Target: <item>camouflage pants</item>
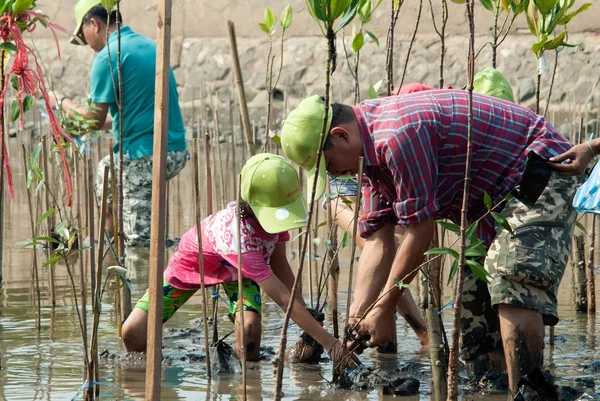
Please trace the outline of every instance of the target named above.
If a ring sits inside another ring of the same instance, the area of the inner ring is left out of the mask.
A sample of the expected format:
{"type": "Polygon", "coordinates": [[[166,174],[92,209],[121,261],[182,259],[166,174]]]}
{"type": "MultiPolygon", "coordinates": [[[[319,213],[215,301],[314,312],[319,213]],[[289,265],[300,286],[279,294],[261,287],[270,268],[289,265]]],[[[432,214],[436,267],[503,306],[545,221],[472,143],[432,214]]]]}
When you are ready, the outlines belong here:
{"type": "Polygon", "coordinates": [[[461,317],[462,345],[462,358],[467,361],[494,350],[502,348],[498,315],[495,307],[500,304],[508,304],[539,311],[543,315],[544,325],[554,325],[558,322],[557,305],[557,292],[569,255],[571,244],[571,238],[577,215],[572,206],[572,201],[582,177],[562,177],[553,172],[547,186],[534,206],[529,208],[515,198],[509,200],[501,213],[507,220],[515,234],[512,234],[500,226],[496,225],[496,236],[489,249],[485,262],[485,269],[491,276],[487,284],[475,278],[468,268],[466,272],[463,293],[463,313],[461,317]]]}
{"type": "MultiPolygon", "coordinates": [[[[127,246],[149,246],[150,238],[152,175],[152,155],[134,160],[125,155],[123,161],[123,229],[125,236],[125,242],[127,246]]],[[[184,167],[188,159],[188,151],[173,151],[167,153],[167,166],[166,171],[168,180],[176,176],[184,167]]],[[[96,194],[99,200],[102,196],[104,166],[110,166],[110,156],[106,156],[99,163],[96,184],[96,194]]],[[[112,203],[112,194],[109,170],[109,178],[107,198],[108,203],[112,203]]],[[[114,154],[115,168],[118,177],[118,155],[114,154]]]]}

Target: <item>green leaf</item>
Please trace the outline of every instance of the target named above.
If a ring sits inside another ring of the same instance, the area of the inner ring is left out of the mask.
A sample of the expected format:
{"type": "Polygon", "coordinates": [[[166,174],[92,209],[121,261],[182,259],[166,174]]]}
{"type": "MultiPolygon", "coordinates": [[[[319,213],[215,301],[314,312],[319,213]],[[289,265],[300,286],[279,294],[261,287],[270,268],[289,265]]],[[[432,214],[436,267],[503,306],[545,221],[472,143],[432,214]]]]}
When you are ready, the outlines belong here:
{"type": "Polygon", "coordinates": [[[116,5],[116,1],[114,0],[101,0],[101,3],[104,8],[110,13],[116,5]]]}
{"type": "Polygon", "coordinates": [[[69,230],[67,229],[64,221],[60,221],[62,222],[59,222],[55,230],[56,233],[64,240],[68,240],[69,236],[70,238],[69,230]]]}
{"type": "Polygon", "coordinates": [[[13,43],[9,42],[2,42],[4,43],[0,44],[0,49],[16,52],[17,50],[17,48],[13,43]]]}
{"type": "Polygon", "coordinates": [[[450,231],[455,233],[460,234],[460,226],[457,225],[451,222],[439,220],[439,221],[436,222],[442,227],[450,231]]]}
{"type": "Polygon", "coordinates": [[[481,3],[484,8],[489,11],[493,11],[493,7],[492,2],[491,0],[480,0],[481,3]]]}
{"type": "Polygon", "coordinates": [[[27,95],[26,95],[23,101],[23,106],[24,112],[27,112],[32,109],[34,101],[34,99],[33,95],[29,94],[27,95]]]}
{"type": "Polygon", "coordinates": [[[318,224],[316,228],[319,228],[327,225],[327,221],[325,220],[318,224]]]}
{"type": "Polygon", "coordinates": [[[452,264],[450,269],[449,276],[447,284],[450,284],[456,273],[458,269],[458,259],[455,259],[452,264]]]}
{"type": "Polygon", "coordinates": [[[348,209],[353,210],[353,207],[354,203],[348,197],[344,196],[341,197],[342,202],[348,209]]]}
{"type": "Polygon", "coordinates": [[[580,13],[585,11],[590,7],[592,6],[592,3],[585,3],[578,9],[575,12],[567,14],[563,17],[558,20],[557,25],[566,25],[572,18],[580,13]]]}
{"type": "Polygon", "coordinates": [[[369,38],[378,46],[380,46],[380,43],[376,35],[374,34],[370,31],[366,30],[365,32],[368,38],[369,38]]]}
{"type": "Polygon", "coordinates": [[[26,11],[30,9],[34,2],[34,0],[16,0],[13,4],[12,9],[12,13],[16,15],[21,14],[26,11]]]}
{"type": "Polygon", "coordinates": [[[466,259],[466,263],[469,267],[476,277],[484,282],[488,282],[487,277],[489,275],[481,264],[475,260],[470,259],[466,259]]]}
{"type": "Polygon", "coordinates": [[[532,2],[530,2],[527,8],[526,15],[527,22],[531,33],[537,37],[540,35],[540,22],[541,18],[538,10],[532,2]]]}
{"type": "Polygon", "coordinates": [[[576,227],[583,231],[585,235],[586,233],[587,235],[587,231],[585,227],[582,223],[578,221],[577,223],[576,221],[576,227]]]}
{"type": "Polygon", "coordinates": [[[276,20],[276,18],[273,12],[268,6],[265,10],[264,19],[264,24],[271,30],[276,20]]]}
{"type": "Polygon", "coordinates": [[[262,22],[258,24],[261,30],[266,33],[266,34],[270,36],[271,35],[271,31],[268,26],[267,26],[262,22]]]}
{"type": "Polygon", "coordinates": [[[76,239],[77,239],[77,235],[74,233],[72,233],[69,238],[67,245],[67,246],[69,250],[72,249],[73,244],[76,239]]]}
{"type": "Polygon", "coordinates": [[[531,0],[538,9],[541,14],[547,15],[551,13],[558,2],[558,0],[531,0]]]}
{"type": "Polygon", "coordinates": [[[371,0],[361,0],[359,6],[358,12],[359,18],[360,21],[363,25],[368,23],[370,21],[371,17],[371,0]]]}
{"type": "Polygon", "coordinates": [[[360,1],[358,0],[352,0],[350,2],[346,12],[342,18],[342,19],[335,31],[338,32],[350,23],[354,18],[357,12],[360,1]]]}
{"type": "Polygon", "coordinates": [[[363,46],[364,44],[364,36],[362,32],[358,32],[355,36],[352,42],[352,48],[355,53],[358,53],[363,46]]]}
{"type": "Polygon", "coordinates": [[[484,257],[487,255],[487,251],[484,245],[483,246],[484,242],[485,241],[479,240],[478,241],[472,244],[468,245],[465,249],[465,256],[468,257],[472,257],[477,258],[484,257]]]}
{"type": "Polygon", "coordinates": [[[405,288],[412,288],[412,286],[407,284],[404,284],[403,282],[396,278],[394,281],[396,286],[400,289],[405,288]]]}
{"type": "Polygon", "coordinates": [[[545,42],[543,46],[544,50],[553,50],[559,47],[560,46],[565,44],[564,39],[566,35],[566,31],[563,31],[563,32],[553,39],[545,42]]]}
{"type": "Polygon", "coordinates": [[[37,220],[36,223],[36,225],[38,225],[53,214],[57,210],[54,208],[52,208],[42,214],[37,220]]]}
{"type": "Polygon", "coordinates": [[[514,231],[513,231],[505,217],[500,214],[495,212],[491,212],[492,217],[493,217],[498,224],[505,229],[512,235],[514,235],[514,231]]]}
{"type": "Polygon", "coordinates": [[[503,200],[507,202],[513,199],[514,197],[511,192],[510,192],[506,194],[503,200]]]}
{"type": "Polygon", "coordinates": [[[475,235],[477,228],[477,226],[478,224],[476,220],[475,222],[471,224],[471,225],[467,230],[465,234],[465,237],[468,239],[473,239],[473,238],[477,239],[477,237],[475,235]]]}
{"type": "Polygon", "coordinates": [[[490,195],[485,190],[484,192],[484,196],[483,201],[485,206],[488,211],[491,210],[492,204],[492,199],[490,195]]]}
{"type": "Polygon", "coordinates": [[[317,22],[319,21],[326,22],[326,17],[324,11],[324,7],[323,0],[307,0],[307,5],[309,12],[315,21],[317,22]]]}
{"type": "Polygon", "coordinates": [[[342,238],[341,244],[343,249],[344,248],[347,247],[350,242],[351,235],[349,231],[344,231],[342,238]]]}
{"type": "Polygon", "coordinates": [[[440,247],[436,248],[432,248],[428,250],[423,254],[426,255],[449,255],[457,259],[459,258],[459,253],[455,250],[451,248],[445,247],[440,247]]]}
{"type": "Polygon", "coordinates": [[[18,119],[20,114],[20,110],[18,102],[16,99],[12,99],[14,100],[11,103],[11,122],[14,122],[18,119]]]}
{"type": "Polygon", "coordinates": [[[280,24],[283,30],[284,30],[288,29],[291,25],[292,21],[292,9],[291,5],[288,4],[284,9],[280,17],[280,24]]]}
{"type": "Polygon", "coordinates": [[[540,58],[543,52],[544,45],[546,44],[547,40],[547,35],[543,34],[540,40],[532,45],[532,50],[537,57],[540,58]]]}

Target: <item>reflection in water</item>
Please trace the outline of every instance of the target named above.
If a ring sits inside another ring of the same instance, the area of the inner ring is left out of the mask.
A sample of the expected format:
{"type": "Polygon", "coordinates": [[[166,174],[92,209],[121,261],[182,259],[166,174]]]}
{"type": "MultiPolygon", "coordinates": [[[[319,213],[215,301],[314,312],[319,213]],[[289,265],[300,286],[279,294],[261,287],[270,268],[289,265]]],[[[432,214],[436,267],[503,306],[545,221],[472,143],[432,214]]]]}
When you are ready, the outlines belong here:
{"type": "MultiPolygon", "coordinates": [[[[23,185],[17,185],[15,199],[7,202],[5,228],[4,287],[0,289],[0,400],[70,400],[84,381],[80,334],[67,275],[63,265],[56,266],[56,309],[50,308],[48,290],[48,267],[40,267],[40,282],[42,290],[42,331],[38,334],[35,329],[34,289],[31,278],[31,251],[20,248],[17,244],[29,238],[29,227],[20,223],[29,220],[23,185]]],[[[166,336],[163,350],[164,358],[162,400],[227,400],[241,395],[240,375],[221,376],[207,381],[204,362],[195,356],[204,353],[198,322],[201,315],[201,297],[197,294],[165,325],[165,329],[194,327],[187,336],[166,336]]],[[[575,314],[570,295],[570,274],[566,274],[559,296],[559,310],[562,320],[556,328],[556,346],[545,348],[545,361],[554,374],[565,380],[576,377],[581,381],[569,380],[568,384],[581,387],[592,394],[600,388],[586,387],[597,373],[583,373],[582,365],[600,359],[596,336],[599,322],[594,318],[575,314]]],[[[105,294],[99,334],[99,351],[108,350],[108,357],[101,359],[101,381],[124,390],[124,394],[107,386],[101,388],[102,400],[143,399],[145,388],[145,359],[127,358],[121,341],[116,336],[113,295],[110,291],[105,294]]],[[[286,365],[283,388],[285,400],[308,399],[354,400],[358,401],[392,399],[380,390],[353,392],[334,390],[327,382],[332,376],[329,362],[318,365],[286,365]]],[[[430,382],[428,350],[422,350],[418,340],[402,319],[397,319],[399,350],[397,355],[380,355],[369,349],[361,358],[366,364],[389,371],[396,369],[421,380],[421,395],[402,399],[411,400],[429,400],[430,382]]],[[[169,238],[178,237],[194,224],[191,184],[191,168],[189,164],[180,176],[170,182],[169,207],[169,238]]],[[[273,366],[270,360],[249,364],[247,399],[259,401],[273,399],[273,366]]],[[[149,249],[128,249],[127,267],[132,273],[132,301],[136,302],[147,288],[149,249]]],[[[263,345],[278,348],[283,312],[271,301],[265,298],[263,306],[263,345]]],[[[233,326],[227,317],[227,308],[221,304],[219,311],[219,328],[221,337],[231,331],[233,326]]],[[[464,400],[505,401],[506,395],[467,395],[464,400]]],[[[348,255],[341,254],[341,288],[347,288],[346,278],[348,255]]],[[[15,183],[25,182],[22,167],[14,164],[15,183]]],[[[290,346],[300,333],[295,325],[291,325],[288,337],[290,346]]],[[[443,316],[446,326],[450,326],[451,312],[447,311],[443,316]]],[[[345,314],[345,304],[340,304],[340,316],[345,314]]],[[[340,293],[339,300],[346,301],[346,293],[340,293]]],[[[448,287],[444,304],[450,295],[448,287]]],[[[175,248],[169,248],[169,257],[175,248]]],[[[40,261],[46,257],[40,252],[40,261]]]]}

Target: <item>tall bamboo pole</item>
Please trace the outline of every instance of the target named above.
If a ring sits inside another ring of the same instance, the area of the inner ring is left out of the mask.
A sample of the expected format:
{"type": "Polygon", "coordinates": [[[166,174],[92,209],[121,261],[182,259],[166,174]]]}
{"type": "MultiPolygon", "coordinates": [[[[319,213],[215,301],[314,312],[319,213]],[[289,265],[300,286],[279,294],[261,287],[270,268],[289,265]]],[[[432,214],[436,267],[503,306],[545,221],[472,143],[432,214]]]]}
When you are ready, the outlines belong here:
{"type": "Polygon", "coordinates": [[[591,214],[592,221],[592,225],[589,236],[590,240],[589,257],[587,272],[587,287],[588,309],[588,314],[595,314],[596,310],[595,293],[595,280],[594,276],[595,264],[595,244],[596,240],[595,236],[596,232],[596,221],[597,219],[596,214],[591,214]]]}
{"type": "MultiPolygon", "coordinates": [[[[48,151],[47,136],[42,141],[42,166],[44,174],[44,178],[48,184],[48,186],[51,186],[54,178],[48,167],[48,151]]],[[[52,308],[54,308],[56,304],[55,285],[55,272],[53,268],[49,268],[49,283],[50,303],[52,308]]],[[[51,216],[46,220],[47,232],[48,236],[50,236],[55,227],[55,220],[53,216],[51,216]]],[[[45,187],[44,192],[44,210],[50,210],[50,196],[48,187],[45,187]]],[[[49,246],[46,250],[47,259],[50,259],[50,249],[49,246]]]]}
{"type": "Polygon", "coordinates": [[[227,21],[228,32],[230,47],[232,54],[232,58],[236,87],[237,87],[238,97],[242,120],[242,124],[247,146],[250,156],[254,155],[256,151],[255,148],[255,144],[253,140],[244,88],[243,80],[240,63],[234,24],[232,21],[227,21]]]}
{"type": "MultiPolygon", "coordinates": [[[[91,245],[89,253],[90,267],[90,291],[93,308],[97,307],[96,306],[94,297],[96,286],[101,284],[96,282],[95,237],[95,224],[94,211],[95,205],[93,185],[94,177],[92,162],[91,158],[86,159],[86,166],[85,173],[87,185],[86,186],[88,225],[89,240],[91,245]]],[[[94,372],[95,358],[96,355],[91,352],[89,354],[90,361],[91,360],[86,373],[86,383],[94,383],[94,372]]],[[[93,386],[89,386],[86,390],[84,396],[86,400],[93,400],[94,395],[93,386]]],[[[90,344],[90,352],[92,347],[90,344]]]]}
{"type": "Polygon", "coordinates": [[[475,63],[474,54],[474,0],[468,0],[466,4],[469,24],[469,39],[467,75],[468,103],[467,144],[463,194],[461,213],[461,224],[460,247],[457,278],[457,283],[455,293],[453,322],[452,329],[452,339],[449,357],[448,379],[447,390],[447,401],[458,401],[458,361],[459,339],[460,332],[459,325],[460,318],[462,311],[463,272],[466,267],[465,259],[466,237],[466,231],[468,227],[468,197],[471,177],[470,175],[472,152],[473,110],[473,83],[475,63]]]}
{"type": "Polygon", "coordinates": [[[241,232],[241,209],[240,205],[241,197],[241,175],[237,175],[236,202],[236,238],[238,254],[237,268],[238,290],[238,304],[239,320],[235,318],[236,328],[240,327],[240,354],[242,369],[242,378],[243,400],[247,400],[246,377],[246,356],[245,333],[243,302],[243,282],[242,265],[241,232]]]}
{"type": "Polygon", "coordinates": [[[587,312],[588,308],[588,303],[586,289],[586,273],[585,250],[585,242],[583,234],[576,234],[574,237],[573,249],[572,256],[574,273],[573,286],[573,290],[576,312],[587,312]]]}
{"type": "Polygon", "coordinates": [[[146,374],[146,400],[160,400],[161,381],[162,343],[162,293],[163,269],[165,258],[165,202],[167,141],[168,127],[170,47],[172,0],[159,0],[158,7],[157,30],[158,34],[156,60],[156,84],[154,132],[152,206],[149,276],[149,307],[146,374]]]}
{"type": "MultiPolygon", "coordinates": [[[[82,314],[82,325],[83,331],[82,336],[84,349],[88,349],[87,324],[87,296],[83,253],[78,258],[79,265],[80,283],[80,294],[82,314]]],[[[78,228],[83,228],[84,224],[82,215],[81,202],[81,194],[83,190],[83,178],[81,168],[81,160],[79,154],[76,154],[74,158],[74,173],[75,171],[77,189],[76,194],[76,215],[78,228]]],[[[84,246],[83,233],[79,233],[77,236],[78,244],[78,249],[81,254],[84,246]]]]}
{"type": "MultiPolygon", "coordinates": [[[[117,94],[118,100],[119,136],[119,168],[118,191],[118,237],[119,265],[124,267],[125,250],[125,237],[123,225],[123,168],[124,146],[123,97],[123,83],[122,74],[121,51],[121,34],[120,30],[121,24],[120,18],[117,18],[117,64],[118,86],[119,89],[117,94]]],[[[123,308],[120,315],[123,321],[128,317],[128,313],[124,314],[125,310],[123,308]]],[[[120,0],[116,0],[116,4],[117,14],[120,14],[120,0]]],[[[122,305],[126,303],[125,297],[121,297],[122,305]]],[[[105,233],[99,233],[103,237],[105,233]]],[[[132,312],[130,306],[128,312],[132,312]]],[[[111,148],[108,152],[112,152],[111,148]]],[[[125,284],[123,287],[127,287],[125,284]]]]}
{"type": "MultiPolygon", "coordinates": [[[[0,121],[0,131],[1,129],[0,137],[0,286],[3,281],[3,276],[2,272],[3,268],[3,251],[4,229],[4,173],[4,165],[5,159],[4,148],[6,145],[6,140],[7,136],[4,127],[5,114],[1,112],[0,121]]],[[[5,83],[5,79],[4,58],[5,50],[1,49],[0,52],[0,87],[3,88],[5,83]]]]}
{"type": "Polygon", "coordinates": [[[193,138],[192,153],[194,172],[194,189],[195,197],[196,221],[198,248],[198,258],[200,273],[200,287],[202,298],[202,317],[203,327],[204,345],[206,357],[207,375],[208,379],[211,380],[211,365],[209,349],[207,314],[207,299],[205,286],[204,273],[203,244],[202,246],[201,211],[200,182],[199,177],[198,143],[197,138],[193,138]]]}
{"type": "MultiPolygon", "coordinates": [[[[333,208],[332,202],[329,202],[327,209],[327,225],[330,230],[330,245],[327,253],[331,264],[329,282],[329,296],[332,314],[334,338],[339,338],[339,327],[338,304],[338,293],[337,295],[340,269],[339,266],[339,261],[337,253],[338,244],[337,237],[337,223],[334,223],[333,208]]],[[[331,193],[329,180],[327,180],[327,197],[331,193]]]]}

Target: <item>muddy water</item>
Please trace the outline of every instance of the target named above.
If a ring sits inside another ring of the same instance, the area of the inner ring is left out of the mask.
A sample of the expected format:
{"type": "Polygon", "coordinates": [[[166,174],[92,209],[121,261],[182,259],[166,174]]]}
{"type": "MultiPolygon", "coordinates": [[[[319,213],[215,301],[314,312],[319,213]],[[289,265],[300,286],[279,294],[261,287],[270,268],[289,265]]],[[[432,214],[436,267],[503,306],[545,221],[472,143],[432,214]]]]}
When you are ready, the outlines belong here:
{"type": "MultiPolygon", "coordinates": [[[[83,368],[80,335],[67,275],[64,266],[56,266],[57,297],[55,309],[50,308],[47,267],[42,269],[42,329],[38,334],[35,329],[34,298],[31,276],[31,251],[20,248],[18,243],[30,237],[23,168],[18,162],[12,162],[17,185],[15,199],[7,202],[5,225],[4,284],[0,291],[0,400],[67,400],[75,396],[83,381],[83,368]]],[[[200,296],[195,296],[165,325],[164,362],[161,400],[213,400],[240,399],[240,375],[223,375],[208,382],[202,357],[203,351],[197,323],[200,313],[200,296]]],[[[546,365],[561,382],[590,393],[600,392],[600,374],[586,371],[586,363],[600,359],[600,321],[575,314],[571,298],[570,275],[568,271],[561,286],[559,298],[561,321],[556,328],[556,345],[552,348],[547,346],[545,352],[546,365]]],[[[123,346],[116,333],[111,293],[104,298],[99,345],[100,351],[107,350],[107,357],[101,359],[102,399],[110,400],[142,399],[144,395],[145,363],[141,357],[126,358],[123,346]]],[[[392,398],[377,390],[358,392],[341,391],[331,388],[327,381],[331,376],[331,367],[327,362],[316,366],[286,365],[283,389],[287,400],[302,400],[326,398],[337,400],[371,400],[392,398]]],[[[428,351],[422,350],[416,337],[400,317],[397,322],[400,352],[396,355],[380,355],[368,350],[362,358],[364,363],[390,371],[399,370],[421,380],[420,395],[404,398],[408,400],[430,400],[430,376],[428,351]]],[[[253,400],[273,400],[273,371],[267,347],[278,348],[283,312],[270,300],[265,298],[263,309],[263,344],[267,358],[261,362],[248,364],[248,399],[253,400]]],[[[169,203],[170,212],[168,233],[170,237],[179,237],[193,224],[192,182],[191,165],[187,165],[183,173],[170,184],[169,203]]],[[[146,289],[148,274],[147,251],[137,250],[127,263],[133,274],[133,299],[137,300],[146,289]]],[[[234,329],[226,315],[226,309],[221,302],[219,321],[221,336],[234,329]]],[[[506,400],[503,394],[482,395],[464,395],[463,400],[506,400]]],[[[346,275],[349,257],[343,256],[341,289],[347,288],[346,275]]],[[[289,335],[289,347],[298,338],[299,330],[292,324],[289,335]]],[[[10,144],[14,161],[21,159],[15,143],[10,144]]],[[[449,309],[443,315],[447,328],[452,317],[449,309]]],[[[340,291],[341,310],[343,311],[347,293],[340,291]]],[[[309,299],[306,289],[310,286],[304,281],[305,299],[309,299]]],[[[297,242],[290,247],[297,252],[297,242]]],[[[447,302],[451,289],[447,289],[447,302]]],[[[296,267],[297,259],[291,262],[296,267]]]]}

